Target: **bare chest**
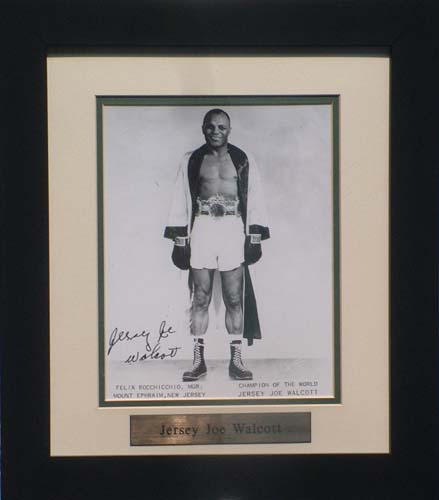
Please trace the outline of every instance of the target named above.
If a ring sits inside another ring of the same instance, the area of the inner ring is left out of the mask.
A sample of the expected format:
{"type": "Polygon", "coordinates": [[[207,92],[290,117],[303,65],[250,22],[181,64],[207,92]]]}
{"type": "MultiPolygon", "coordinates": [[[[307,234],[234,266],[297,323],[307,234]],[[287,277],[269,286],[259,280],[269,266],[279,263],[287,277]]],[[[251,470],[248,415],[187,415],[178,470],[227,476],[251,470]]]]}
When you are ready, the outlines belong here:
{"type": "Polygon", "coordinates": [[[201,180],[212,181],[216,180],[233,181],[237,179],[236,169],[229,155],[228,154],[221,157],[209,156],[205,156],[202,162],[200,170],[200,176],[201,180]]]}

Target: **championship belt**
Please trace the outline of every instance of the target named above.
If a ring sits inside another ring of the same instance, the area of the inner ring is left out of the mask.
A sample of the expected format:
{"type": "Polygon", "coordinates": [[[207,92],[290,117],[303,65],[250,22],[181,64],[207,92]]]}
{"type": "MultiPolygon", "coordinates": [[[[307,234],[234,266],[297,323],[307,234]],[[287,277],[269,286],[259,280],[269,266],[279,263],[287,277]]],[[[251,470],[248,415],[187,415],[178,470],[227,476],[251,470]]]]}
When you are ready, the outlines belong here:
{"type": "Polygon", "coordinates": [[[208,215],[217,220],[227,215],[234,215],[238,217],[241,215],[239,211],[239,199],[230,200],[223,197],[219,195],[215,195],[206,200],[202,200],[199,198],[197,198],[198,210],[196,215],[208,215]]]}

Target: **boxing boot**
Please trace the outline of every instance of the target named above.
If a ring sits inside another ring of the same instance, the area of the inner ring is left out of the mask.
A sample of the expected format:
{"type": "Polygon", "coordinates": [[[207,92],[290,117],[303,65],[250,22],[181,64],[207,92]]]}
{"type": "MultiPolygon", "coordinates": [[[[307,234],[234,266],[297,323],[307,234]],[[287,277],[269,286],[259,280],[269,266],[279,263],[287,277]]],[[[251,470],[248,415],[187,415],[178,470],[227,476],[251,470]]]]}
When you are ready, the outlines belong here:
{"type": "Polygon", "coordinates": [[[229,367],[229,376],[234,379],[239,380],[252,380],[253,376],[252,372],[245,367],[242,362],[241,357],[241,340],[237,341],[232,341],[231,346],[231,357],[229,367]]]}
{"type": "Polygon", "coordinates": [[[203,339],[194,339],[194,357],[192,369],[183,373],[183,381],[193,381],[197,380],[206,374],[207,370],[204,358],[204,343],[203,339]]]}

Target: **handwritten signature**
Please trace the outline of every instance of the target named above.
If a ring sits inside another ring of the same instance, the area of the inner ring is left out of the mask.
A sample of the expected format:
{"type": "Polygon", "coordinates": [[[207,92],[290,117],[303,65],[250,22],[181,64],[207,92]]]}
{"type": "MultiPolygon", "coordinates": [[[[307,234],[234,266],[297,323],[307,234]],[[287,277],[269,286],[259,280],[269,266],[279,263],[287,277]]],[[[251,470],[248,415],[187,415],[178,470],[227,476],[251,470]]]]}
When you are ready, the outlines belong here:
{"type": "Polygon", "coordinates": [[[182,347],[166,347],[162,345],[162,340],[167,338],[176,332],[175,331],[172,326],[168,326],[165,320],[160,323],[158,331],[158,335],[154,344],[151,333],[144,330],[140,332],[132,333],[130,331],[120,330],[116,327],[112,332],[109,339],[109,346],[106,354],[109,355],[115,346],[122,342],[129,342],[134,340],[143,338],[145,342],[145,351],[137,351],[126,358],[125,363],[131,364],[149,359],[154,360],[163,360],[167,358],[173,358],[177,355],[178,351],[182,347]]]}

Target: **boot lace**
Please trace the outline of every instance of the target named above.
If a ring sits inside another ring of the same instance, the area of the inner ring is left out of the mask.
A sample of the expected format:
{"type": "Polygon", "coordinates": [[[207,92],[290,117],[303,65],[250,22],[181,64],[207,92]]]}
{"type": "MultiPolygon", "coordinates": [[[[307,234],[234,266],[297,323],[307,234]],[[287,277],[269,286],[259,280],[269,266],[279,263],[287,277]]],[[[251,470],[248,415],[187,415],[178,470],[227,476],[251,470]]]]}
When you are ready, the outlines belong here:
{"type": "Polygon", "coordinates": [[[233,364],[237,367],[242,370],[245,370],[245,368],[242,362],[240,349],[235,347],[234,349],[233,347],[233,353],[232,358],[233,364]]]}
{"type": "Polygon", "coordinates": [[[198,367],[201,363],[202,361],[201,350],[201,346],[198,344],[196,344],[194,348],[194,359],[193,363],[194,367],[198,367]]]}

